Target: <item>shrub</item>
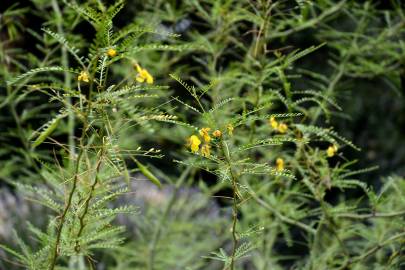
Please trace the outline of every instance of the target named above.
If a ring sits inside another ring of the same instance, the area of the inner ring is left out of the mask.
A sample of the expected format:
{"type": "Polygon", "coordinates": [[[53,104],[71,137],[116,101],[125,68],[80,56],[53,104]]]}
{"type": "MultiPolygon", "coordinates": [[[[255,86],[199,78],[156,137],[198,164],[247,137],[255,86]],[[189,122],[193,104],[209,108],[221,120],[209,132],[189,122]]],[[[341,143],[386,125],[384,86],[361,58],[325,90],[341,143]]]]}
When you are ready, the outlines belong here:
{"type": "MultiPolygon", "coordinates": [[[[13,5],[3,13],[1,53],[3,63],[0,72],[7,82],[1,100],[3,134],[1,155],[4,165],[0,173],[5,189],[12,189],[28,210],[34,204],[41,205],[9,223],[19,225],[13,236],[2,243],[1,268],[52,269],[399,269],[403,264],[405,180],[392,174],[379,180],[379,186],[365,177],[378,166],[359,167],[349,155],[361,149],[342,135],[347,130],[337,130],[330,124],[351,117],[340,107],[347,89],[355,91],[360,80],[381,79],[397,91],[403,70],[404,49],[402,39],[404,32],[403,3],[392,1],[391,9],[381,10],[371,1],[223,1],[148,1],[132,5],[119,0],[109,6],[99,1],[53,1],[32,1],[32,7],[43,22],[40,30],[26,27],[23,19],[34,11],[13,5]],[[36,49],[19,44],[35,39],[36,49]]],[[[9,217],[19,212],[19,207],[14,204],[4,204],[9,217]]]]}

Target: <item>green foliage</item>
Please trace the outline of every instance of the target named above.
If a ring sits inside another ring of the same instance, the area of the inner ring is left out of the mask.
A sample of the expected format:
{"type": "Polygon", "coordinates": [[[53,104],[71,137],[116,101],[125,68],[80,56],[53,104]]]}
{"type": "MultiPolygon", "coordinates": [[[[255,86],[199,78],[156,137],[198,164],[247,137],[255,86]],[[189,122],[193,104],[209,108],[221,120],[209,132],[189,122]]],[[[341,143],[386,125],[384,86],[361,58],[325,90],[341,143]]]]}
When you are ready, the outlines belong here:
{"type": "Polygon", "coordinates": [[[0,269],[224,269],[401,269],[405,263],[403,255],[405,202],[405,179],[394,175],[383,178],[379,187],[358,177],[377,169],[374,164],[362,169],[345,154],[362,150],[331,125],[332,120],[349,118],[342,106],[346,92],[356,90],[356,79],[382,78],[398,92],[405,53],[403,43],[405,17],[403,3],[392,0],[392,9],[382,11],[370,1],[256,1],[224,0],[146,1],[132,5],[119,0],[109,6],[100,1],[36,1],[32,2],[36,13],[43,21],[42,30],[26,29],[22,20],[29,10],[13,5],[2,14],[1,34],[6,33],[0,44],[1,74],[5,89],[0,98],[1,119],[0,158],[4,165],[0,170],[0,179],[27,202],[41,207],[40,222],[28,216],[22,228],[17,230],[12,240],[0,244],[0,269]],[[37,52],[18,45],[23,40],[22,30],[35,40],[37,52]],[[310,35],[304,47],[296,41],[310,35]]]}

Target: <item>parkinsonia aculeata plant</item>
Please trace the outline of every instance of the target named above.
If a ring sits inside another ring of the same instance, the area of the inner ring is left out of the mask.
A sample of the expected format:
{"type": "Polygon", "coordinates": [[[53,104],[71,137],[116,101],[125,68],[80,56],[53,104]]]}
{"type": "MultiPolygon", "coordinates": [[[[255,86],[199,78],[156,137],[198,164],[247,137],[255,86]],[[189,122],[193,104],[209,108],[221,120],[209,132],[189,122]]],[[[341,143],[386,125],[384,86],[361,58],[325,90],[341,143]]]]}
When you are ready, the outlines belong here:
{"type": "MultiPolygon", "coordinates": [[[[0,155],[18,152],[23,158],[10,160],[4,167],[9,168],[11,177],[4,177],[4,170],[0,170],[0,177],[5,178],[31,201],[38,202],[50,210],[42,215],[49,218],[42,224],[28,224],[15,238],[16,249],[0,244],[1,248],[10,254],[17,265],[27,269],[177,269],[334,269],[400,269],[403,259],[405,186],[402,178],[393,176],[385,179],[377,192],[355,177],[376,168],[350,170],[356,162],[345,159],[347,151],[360,149],[324,122],[344,115],[340,89],[348,90],[361,78],[383,77],[395,88],[403,59],[404,13],[400,2],[393,0],[393,11],[379,11],[371,1],[326,0],[318,1],[269,1],[225,0],[145,1],[127,4],[129,14],[135,13],[135,21],[119,30],[112,24],[123,20],[117,14],[123,7],[123,0],[108,7],[100,1],[47,1],[35,0],[35,4],[46,21],[40,34],[27,30],[35,39],[43,58],[13,52],[1,39],[1,73],[7,80],[6,97],[1,96],[0,107],[9,107],[10,115],[6,119],[16,123],[16,129],[4,135],[19,139],[23,146],[17,151],[12,147],[1,148],[0,155]],[[113,204],[119,199],[132,194],[131,186],[139,172],[162,190],[150,192],[158,194],[149,209],[140,211],[130,203],[113,204]],[[160,158],[159,144],[164,145],[165,153],[181,166],[173,170],[170,159],[161,159],[153,169],[145,165],[145,158],[160,158]],[[123,213],[129,215],[128,227],[117,225],[114,220],[123,213]],[[85,23],[94,27],[94,37],[85,37],[85,23]],[[294,44],[308,35],[313,46],[294,44]],[[184,38],[161,29],[186,32],[184,38]],[[166,183],[175,184],[174,189],[167,189],[166,183]],[[206,219],[205,207],[212,210],[206,219]],[[218,207],[216,201],[222,202],[224,207],[218,207]],[[24,104],[27,109],[19,113],[24,104]]],[[[29,11],[12,9],[1,17],[9,25],[9,18],[29,11]]],[[[19,31],[10,29],[10,37],[19,31]]],[[[7,264],[0,261],[0,268],[7,264]]]]}
{"type": "Polygon", "coordinates": [[[250,195],[251,190],[242,182],[242,178],[246,178],[250,175],[273,175],[277,177],[284,177],[295,178],[290,172],[284,168],[284,160],[280,158],[275,162],[275,166],[271,166],[267,163],[255,163],[249,153],[252,149],[275,145],[280,145],[284,142],[291,142],[295,140],[285,135],[289,129],[286,123],[277,121],[276,118],[291,117],[300,115],[295,113],[259,116],[255,113],[262,108],[244,113],[231,118],[225,118],[228,122],[216,114],[221,108],[229,103],[236,102],[234,98],[225,99],[209,108],[204,107],[202,100],[205,93],[210,91],[211,85],[202,89],[197,89],[188,85],[177,76],[172,75],[190,94],[194,99],[197,107],[184,103],[189,108],[203,119],[205,127],[199,128],[193,127],[199,133],[189,136],[187,144],[189,148],[197,157],[187,161],[176,161],[188,166],[195,167],[208,171],[218,177],[219,182],[226,185],[230,184],[232,191],[230,199],[232,207],[232,220],[230,228],[232,245],[228,256],[222,249],[220,253],[215,252],[209,258],[224,261],[224,269],[235,269],[235,262],[253,249],[255,245],[240,237],[244,234],[238,231],[239,206],[255,196],[250,195]],[[276,136],[251,142],[244,144],[238,137],[249,137],[252,121],[263,121],[276,132],[276,136]],[[244,198],[244,194],[247,194],[249,198],[244,198]]]}
{"type": "Polygon", "coordinates": [[[122,149],[119,145],[121,131],[137,125],[141,126],[152,120],[165,120],[175,118],[155,108],[142,108],[143,100],[158,98],[161,90],[166,88],[154,84],[154,77],[136,60],[136,53],[145,50],[180,50],[180,47],[150,43],[136,45],[140,36],[150,33],[161,34],[152,30],[133,24],[119,31],[114,31],[112,21],[115,16],[124,6],[122,0],[108,8],[100,3],[99,10],[75,4],[68,4],[68,8],[73,10],[95,28],[97,34],[89,48],[87,56],[83,56],[63,35],[61,27],[61,13],[58,1],[53,1],[53,9],[58,15],[58,33],[44,27],[43,32],[58,42],[56,48],[62,51],[62,66],[46,66],[33,69],[8,81],[8,86],[28,89],[27,91],[40,93],[49,97],[49,101],[61,107],[58,114],[31,135],[31,152],[50,143],[62,153],[67,153],[68,158],[62,156],[62,164],[58,160],[58,154],[54,152],[55,160],[54,164],[38,159],[42,167],[41,174],[45,180],[42,187],[13,183],[35,201],[39,202],[53,211],[46,234],[31,224],[30,228],[38,243],[39,249],[35,253],[20,241],[22,254],[5,246],[1,246],[15,256],[19,263],[30,269],[57,269],[62,265],[76,267],[86,260],[89,268],[94,269],[93,251],[100,249],[112,249],[123,243],[123,226],[112,225],[112,220],[119,214],[137,212],[133,205],[110,206],[109,202],[130,191],[127,186],[131,178],[130,172],[138,170],[156,185],[160,185],[159,180],[136,157],[160,157],[159,150],[152,148],[146,151],[139,146],[136,150],[122,149]],[[118,82],[109,80],[110,69],[115,65],[127,65],[129,73],[118,82]],[[62,143],[51,136],[64,122],[68,117],[69,144],[62,143]],[[40,81],[34,79],[39,74],[50,74],[61,71],[65,76],[62,82],[49,75],[40,81]],[[125,161],[128,157],[138,165],[136,169],[128,170],[125,161]],[[119,109],[123,118],[113,118],[119,109]]]}

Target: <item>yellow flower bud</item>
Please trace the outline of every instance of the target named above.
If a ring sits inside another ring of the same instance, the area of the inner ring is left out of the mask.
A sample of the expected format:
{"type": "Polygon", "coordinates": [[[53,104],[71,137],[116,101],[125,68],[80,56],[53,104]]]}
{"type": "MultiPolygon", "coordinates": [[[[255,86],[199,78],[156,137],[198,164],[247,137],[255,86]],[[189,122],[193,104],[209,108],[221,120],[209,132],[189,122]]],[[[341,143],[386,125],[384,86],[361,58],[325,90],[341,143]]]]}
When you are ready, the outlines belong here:
{"type": "Polygon", "coordinates": [[[210,128],[207,127],[205,128],[200,129],[199,133],[202,138],[203,136],[204,141],[207,143],[209,143],[211,139],[211,137],[209,135],[210,128]]]}
{"type": "Polygon", "coordinates": [[[270,125],[273,129],[277,129],[278,127],[278,122],[276,121],[274,116],[273,116],[269,119],[269,123],[270,125]]]}
{"type": "Polygon", "coordinates": [[[207,157],[211,156],[210,155],[210,146],[208,144],[204,144],[201,148],[201,152],[202,156],[207,157]]]}
{"type": "Polygon", "coordinates": [[[233,132],[234,128],[232,124],[228,124],[227,127],[228,134],[231,136],[233,135],[233,132]]]}
{"type": "Polygon", "coordinates": [[[107,51],[107,55],[110,57],[115,57],[117,55],[117,51],[114,49],[113,48],[109,48],[107,51]]]}
{"type": "Polygon", "coordinates": [[[281,158],[277,158],[276,161],[276,168],[278,172],[279,170],[279,172],[284,170],[284,160],[281,158]]]}
{"type": "Polygon", "coordinates": [[[336,145],[332,145],[328,147],[326,151],[328,157],[333,157],[336,153],[338,150],[337,146],[336,145]]]}
{"type": "Polygon", "coordinates": [[[145,82],[145,80],[147,84],[153,84],[154,80],[154,79],[150,73],[145,69],[141,68],[138,64],[135,64],[135,67],[138,73],[136,77],[136,80],[141,83],[145,82]]]}
{"type": "Polygon", "coordinates": [[[89,76],[88,72],[84,71],[83,72],[82,70],[77,78],[78,82],[79,81],[89,82],[89,76]]]}
{"type": "Polygon", "coordinates": [[[218,138],[219,137],[223,136],[222,135],[222,132],[220,130],[216,130],[213,132],[213,136],[218,138]]]}
{"type": "Polygon", "coordinates": [[[284,123],[280,123],[278,126],[277,130],[281,133],[286,133],[286,132],[288,128],[288,126],[284,123]]]}

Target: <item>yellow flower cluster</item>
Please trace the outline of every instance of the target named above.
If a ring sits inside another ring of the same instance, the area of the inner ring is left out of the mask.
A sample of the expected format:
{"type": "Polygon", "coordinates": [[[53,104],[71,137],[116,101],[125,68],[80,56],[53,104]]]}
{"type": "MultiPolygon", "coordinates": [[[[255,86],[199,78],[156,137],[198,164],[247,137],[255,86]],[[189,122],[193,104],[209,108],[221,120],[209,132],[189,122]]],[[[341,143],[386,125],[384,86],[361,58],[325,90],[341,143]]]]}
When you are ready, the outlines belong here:
{"type": "MultiPolygon", "coordinates": [[[[202,142],[198,136],[197,135],[193,135],[188,138],[188,145],[193,153],[197,153],[199,150],[201,151],[201,155],[205,157],[209,157],[211,153],[211,147],[209,143],[211,142],[211,138],[210,133],[211,128],[207,127],[199,129],[199,134],[204,142],[200,150],[200,146],[202,142]]],[[[220,130],[216,130],[212,132],[212,136],[216,138],[220,138],[222,136],[222,132],[220,130]]]]}
{"type": "Polygon", "coordinates": [[[145,80],[147,84],[153,84],[154,80],[153,76],[145,69],[141,68],[138,64],[135,64],[135,67],[138,73],[136,77],[136,80],[141,83],[145,82],[145,80]]]}
{"type": "Polygon", "coordinates": [[[288,126],[284,123],[280,122],[282,123],[277,122],[274,116],[273,116],[269,119],[269,123],[271,127],[281,133],[286,133],[288,129],[288,126]]]}
{"type": "Polygon", "coordinates": [[[332,145],[328,147],[326,151],[328,157],[332,157],[337,153],[338,149],[336,145],[332,145]]]}
{"type": "Polygon", "coordinates": [[[89,82],[89,75],[87,71],[81,71],[78,77],[77,78],[78,81],[89,82]]]}

